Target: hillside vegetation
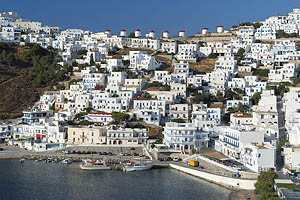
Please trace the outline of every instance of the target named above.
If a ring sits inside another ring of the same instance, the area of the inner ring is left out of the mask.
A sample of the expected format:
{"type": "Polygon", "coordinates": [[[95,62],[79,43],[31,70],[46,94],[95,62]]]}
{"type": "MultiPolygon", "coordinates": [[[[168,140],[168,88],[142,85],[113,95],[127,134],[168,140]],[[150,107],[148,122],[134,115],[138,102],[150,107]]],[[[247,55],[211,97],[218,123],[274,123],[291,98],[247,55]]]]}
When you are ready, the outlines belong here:
{"type": "Polygon", "coordinates": [[[36,44],[27,46],[9,45],[5,43],[0,43],[0,119],[13,118],[21,116],[23,110],[33,105],[35,101],[37,101],[41,93],[47,90],[49,90],[59,82],[65,80],[67,77],[67,73],[72,70],[68,66],[63,67],[55,63],[60,59],[57,55],[57,52],[53,49],[45,49],[36,44]]]}
{"type": "Polygon", "coordinates": [[[197,72],[201,72],[208,73],[213,71],[215,66],[215,63],[217,59],[211,58],[206,58],[204,59],[203,59],[195,63],[190,63],[190,68],[197,72]]]}

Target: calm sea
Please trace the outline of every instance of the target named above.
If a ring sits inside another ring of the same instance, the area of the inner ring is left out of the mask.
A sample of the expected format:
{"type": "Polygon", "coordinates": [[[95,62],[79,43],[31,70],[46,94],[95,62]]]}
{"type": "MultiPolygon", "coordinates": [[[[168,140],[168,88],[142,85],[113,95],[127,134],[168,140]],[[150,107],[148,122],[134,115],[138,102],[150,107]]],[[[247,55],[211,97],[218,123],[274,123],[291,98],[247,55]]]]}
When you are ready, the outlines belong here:
{"type": "Polygon", "coordinates": [[[0,161],[0,200],[63,200],[67,199],[74,200],[129,200],[133,199],[140,200],[200,200],[221,200],[228,199],[230,191],[224,188],[171,169],[154,169],[145,171],[126,173],[119,171],[88,171],[80,170],[77,164],[68,165],[39,162],[27,161],[22,165],[16,160],[0,161]]]}

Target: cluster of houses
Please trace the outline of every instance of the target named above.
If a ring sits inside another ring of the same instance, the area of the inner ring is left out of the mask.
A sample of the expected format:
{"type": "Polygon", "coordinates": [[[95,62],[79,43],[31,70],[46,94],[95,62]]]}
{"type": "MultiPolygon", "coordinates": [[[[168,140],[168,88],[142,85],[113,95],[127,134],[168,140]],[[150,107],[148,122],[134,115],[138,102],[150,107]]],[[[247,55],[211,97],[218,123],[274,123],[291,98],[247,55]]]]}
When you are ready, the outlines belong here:
{"type": "MultiPolygon", "coordinates": [[[[286,168],[300,170],[300,89],[291,87],[281,100],[270,87],[282,82],[289,82],[298,77],[297,63],[300,59],[300,48],[296,44],[295,39],[276,39],[276,31],[280,30],[290,34],[295,33],[299,35],[300,9],[295,9],[286,16],[271,17],[262,22],[259,28],[252,26],[242,26],[226,31],[219,25],[215,34],[232,33],[232,38],[228,42],[224,41],[197,42],[186,38],[184,30],[179,31],[178,37],[170,37],[168,30],[157,38],[153,30],[144,36],[139,29],[128,35],[126,30],[121,30],[119,35],[113,35],[110,30],[96,33],[79,29],[61,30],[57,27],[44,26],[40,23],[21,19],[17,12],[0,13],[0,41],[20,43],[20,45],[36,43],[45,48],[52,47],[57,49],[62,59],[59,64],[73,66],[74,75],[80,78],[59,91],[45,92],[34,106],[23,112],[23,116],[18,124],[0,124],[0,141],[8,140],[10,144],[17,145],[30,150],[43,151],[49,149],[63,147],[67,145],[104,145],[127,146],[146,145],[149,140],[149,126],[162,126],[163,144],[171,151],[185,154],[206,147],[211,147],[225,155],[240,162],[255,172],[276,168],[277,149],[281,139],[286,135],[288,139],[283,151],[286,168]],[[211,55],[217,56],[213,71],[205,73],[198,73],[191,69],[191,64],[207,58],[211,55]],[[238,97],[227,98],[222,102],[193,102],[194,97],[203,95],[224,96],[229,92],[239,91],[238,97]],[[126,123],[116,124],[114,115],[127,113],[130,121],[137,121],[144,124],[146,128],[127,128],[126,123]],[[172,57],[172,66],[168,69],[162,68],[163,64],[156,58],[156,53],[163,53],[172,57]],[[119,58],[112,57],[112,51],[135,48],[119,58]],[[252,73],[258,70],[268,70],[267,76],[263,78],[252,73]],[[74,121],[87,122],[88,125],[74,125],[74,121]],[[260,96],[256,106],[253,102],[253,96],[260,96]],[[152,85],[159,85],[159,89],[150,89],[152,85]],[[247,111],[239,111],[241,106],[247,107],[247,111]],[[229,116],[228,124],[224,120],[226,115],[229,116]],[[196,94],[190,91],[196,88],[196,94]],[[77,65],[85,65],[81,69],[77,65]],[[242,48],[244,53],[239,55],[242,48]],[[80,51],[85,53],[78,56],[80,51]]],[[[203,28],[200,35],[209,35],[207,28],[203,28]]]]}

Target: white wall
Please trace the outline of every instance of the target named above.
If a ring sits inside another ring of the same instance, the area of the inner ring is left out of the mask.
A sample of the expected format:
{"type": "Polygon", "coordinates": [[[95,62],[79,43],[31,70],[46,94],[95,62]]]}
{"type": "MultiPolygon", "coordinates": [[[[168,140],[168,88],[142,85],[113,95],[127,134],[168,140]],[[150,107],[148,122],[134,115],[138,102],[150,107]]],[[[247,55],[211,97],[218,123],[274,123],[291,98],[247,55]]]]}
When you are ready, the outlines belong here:
{"type": "Polygon", "coordinates": [[[254,190],[255,188],[254,184],[256,183],[256,180],[244,179],[233,178],[221,176],[205,172],[177,165],[173,164],[170,164],[170,167],[186,173],[206,180],[229,188],[243,189],[248,190],[254,190]]]}

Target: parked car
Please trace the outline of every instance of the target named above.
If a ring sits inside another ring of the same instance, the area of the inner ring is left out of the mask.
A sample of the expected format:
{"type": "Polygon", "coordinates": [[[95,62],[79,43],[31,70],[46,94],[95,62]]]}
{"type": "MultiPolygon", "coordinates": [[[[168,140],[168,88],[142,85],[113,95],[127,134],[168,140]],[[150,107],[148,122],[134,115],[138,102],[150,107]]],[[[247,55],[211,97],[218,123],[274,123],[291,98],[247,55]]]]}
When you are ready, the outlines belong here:
{"type": "Polygon", "coordinates": [[[178,157],[174,157],[173,160],[175,162],[179,162],[179,158],[178,157]]]}

